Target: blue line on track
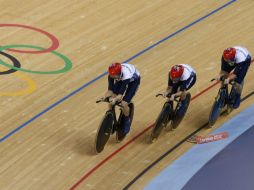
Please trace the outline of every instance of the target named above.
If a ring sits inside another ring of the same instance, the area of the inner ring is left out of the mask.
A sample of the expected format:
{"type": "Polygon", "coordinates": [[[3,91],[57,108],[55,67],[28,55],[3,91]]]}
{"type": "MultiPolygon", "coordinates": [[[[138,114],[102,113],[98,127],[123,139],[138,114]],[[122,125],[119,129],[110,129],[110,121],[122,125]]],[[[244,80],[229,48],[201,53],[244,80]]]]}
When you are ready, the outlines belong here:
{"type": "MultiPolygon", "coordinates": [[[[53,104],[36,115],[18,127],[0,139],[0,143],[4,141],[16,133],[41,116],[61,103],[79,92],[88,86],[92,84],[106,75],[107,75],[107,72],[104,72],[104,73],[100,75],[92,80],[88,82],[76,90],[67,95],[63,98],[53,104]]],[[[237,1],[238,0],[232,0],[227,3],[216,9],[204,16],[194,21],[188,25],[180,29],[164,38],[152,45],[143,50],[125,61],[123,62],[128,62],[134,59],[162,43],[178,34],[186,30],[192,26],[200,22],[219,11],[233,3],[237,1]]]]}

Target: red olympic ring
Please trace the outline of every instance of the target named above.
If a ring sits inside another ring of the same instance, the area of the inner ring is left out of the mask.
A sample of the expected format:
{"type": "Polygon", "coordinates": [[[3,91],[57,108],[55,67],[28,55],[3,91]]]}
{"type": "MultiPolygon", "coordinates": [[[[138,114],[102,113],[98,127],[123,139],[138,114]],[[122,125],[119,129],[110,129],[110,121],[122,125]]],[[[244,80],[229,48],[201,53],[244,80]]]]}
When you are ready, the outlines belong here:
{"type": "Polygon", "coordinates": [[[57,38],[51,34],[43,30],[33,27],[25,25],[17,24],[0,24],[0,27],[19,27],[28,29],[33,30],[37,32],[41,33],[48,37],[51,41],[52,43],[50,47],[46,49],[42,50],[38,50],[32,51],[24,50],[8,49],[8,51],[16,52],[21,53],[25,53],[36,54],[50,52],[58,48],[59,44],[59,42],[57,38]]]}

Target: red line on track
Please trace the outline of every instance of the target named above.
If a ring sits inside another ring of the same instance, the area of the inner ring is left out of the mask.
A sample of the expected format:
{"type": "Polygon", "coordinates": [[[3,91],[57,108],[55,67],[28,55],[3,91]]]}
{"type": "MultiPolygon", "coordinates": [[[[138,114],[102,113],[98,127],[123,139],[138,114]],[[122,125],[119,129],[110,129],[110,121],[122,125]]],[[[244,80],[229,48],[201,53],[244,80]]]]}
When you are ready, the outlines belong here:
{"type": "Polygon", "coordinates": [[[80,184],[94,172],[104,164],[112,158],[122,150],[137,139],[138,138],[144,134],[146,132],[153,127],[154,124],[152,124],[140,133],[134,137],[122,146],[108,156],[93,168],[89,171],[80,179],[68,190],[73,190],[77,188],[80,184]]]}
{"type": "MultiPolygon", "coordinates": [[[[85,173],[83,177],[78,180],[69,190],[74,190],[83,182],[92,174],[103,165],[108,161],[111,159],[121,151],[137,139],[141,136],[146,132],[152,128],[154,124],[152,124],[130,140],[122,146],[108,156],[103,160],[96,165],[96,166],[86,173],[85,173]]],[[[209,90],[218,84],[220,82],[216,82],[206,88],[194,96],[193,96],[191,100],[193,100],[195,99],[209,90]]],[[[251,61],[254,62],[254,59],[251,61]]]]}
{"type": "MultiPolygon", "coordinates": [[[[103,160],[96,165],[96,166],[86,173],[85,173],[83,177],[78,180],[69,190],[74,190],[83,182],[93,173],[108,161],[111,159],[121,151],[137,139],[141,136],[146,132],[152,128],[154,124],[152,124],[130,140],[122,146],[108,156],[103,160]]],[[[193,100],[195,99],[209,90],[219,83],[220,82],[216,82],[209,86],[205,89],[200,92],[194,96],[191,100],[193,100]]]]}
{"type": "Polygon", "coordinates": [[[212,84],[213,85],[208,86],[208,87],[197,94],[193,97],[190,99],[193,100],[195,99],[206,92],[215,86],[220,82],[218,80],[217,82],[212,84]]]}

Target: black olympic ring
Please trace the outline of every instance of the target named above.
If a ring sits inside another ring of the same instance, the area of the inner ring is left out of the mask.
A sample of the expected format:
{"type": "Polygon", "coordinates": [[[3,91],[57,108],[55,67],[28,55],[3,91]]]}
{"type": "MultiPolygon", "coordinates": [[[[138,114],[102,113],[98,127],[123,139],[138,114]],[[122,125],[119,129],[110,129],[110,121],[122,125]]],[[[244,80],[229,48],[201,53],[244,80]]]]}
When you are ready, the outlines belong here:
{"type": "MultiPolygon", "coordinates": [[[[0,54],[3,55],[8,58],[12,61],[14,67],[20,68],[21,66],[20,62],[14,57],[4,52],[0,51],[0,54]]],[[[9,69],[9,70],[1,72],[0,71],[0,75],[9,74],[13,73],[17,71],[19,71],[14,69],[9,69]]]]}

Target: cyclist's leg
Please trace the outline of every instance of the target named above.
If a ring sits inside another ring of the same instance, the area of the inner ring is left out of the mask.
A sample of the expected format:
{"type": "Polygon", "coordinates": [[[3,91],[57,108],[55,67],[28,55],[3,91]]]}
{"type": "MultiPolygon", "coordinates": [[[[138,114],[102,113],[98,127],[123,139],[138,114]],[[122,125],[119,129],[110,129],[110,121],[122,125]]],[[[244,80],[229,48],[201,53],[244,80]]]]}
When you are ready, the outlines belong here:
{"type": "Polygon", "coordinates": [[[124,132],[127,133],[129,132],[131,123],[130,112],[129,103],[130,103],[132,99],[135,95],[139,87],[140,83],[140,78],[138,78],[138,79],[128,84],[128,87],[126,91],[122,101],[121,104],[123,107],[123,116],[124,128],[124,132]]]}
{"type": "Polygon", "coordinates": [[[232,101],[232,105],[234,109],[238,108],[240,106],[241,96],[242,91],[244,82],[243,80],[240,84],[236,82],[232,88],[235,88],[231,90],[235,90],[234,94],[233,92],[233,97],[230,97],[230,98],[232,101]]]}
{"type": "Polygon", "coordinates": [[[128,84],[128,86],[122,101],[123,111],[123,112],[125,116],[129,116],[129,108],[128,104],[130,103],[132,99],[135,95],[139,87],[140,83],[140,78],[139,78],[134,81],[128,84]]]}
{"type": "Polygon", "coordinates": [[[232,90],[235,90],[235,93],[233,93],[233,97],[230,97],[231,101],[232,101],[232,105],[234,109],[238,108],[240,105],[241,99],[241,95],[243,87],[243,82],[249,68],[251,62],[251,58],[250,58],[243,64],[242,65],[241,70],[237,70],[233,73],[237,75],[237,78],[235,80],[236,83],[235,84],[233,88],[235,88],[232,90]]]}
{"type": "Polygon", "coordinates": [[[187,93],[187,89],[188,91],[196,82],[196,75],[192,75],[194,76],[190,77],[190,80],[189,78],[186,84],[185,89],[180,97],[181,101],[181,103],[179,109],[179,113],[184,113],[186,104],[187,102],[186,97],[187,93]]]}

